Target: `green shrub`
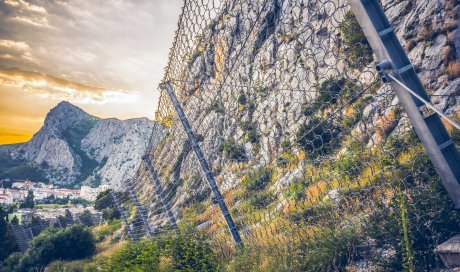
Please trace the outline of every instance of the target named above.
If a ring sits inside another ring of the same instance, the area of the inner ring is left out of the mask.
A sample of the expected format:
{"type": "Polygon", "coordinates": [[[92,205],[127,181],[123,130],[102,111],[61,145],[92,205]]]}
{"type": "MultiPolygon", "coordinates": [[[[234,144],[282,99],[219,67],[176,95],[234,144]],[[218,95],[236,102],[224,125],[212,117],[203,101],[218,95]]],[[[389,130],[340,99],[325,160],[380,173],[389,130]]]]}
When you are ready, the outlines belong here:
{"type": "Polygon", "coordinates": [[[301,200],[305,199],[306,195],[306,191],[311,182],[310,182],[305,179],[294,178],[289,184],[289,185],[286,192],[285,193],[288,198],[290,198],[294,199],[296,203],[301,200]]]}
{"type": "Polygon", "coordinates": [[[245,136],[245,141],[249,142],[254,144],[259,142],[260,135],[257,132],[255,124],[252,123],[248,121],[246,121],[242,123],[242,128],[245,133],[244,138],[245,136]]]}
{"type": "Polygon", "coordinates": [[[351,178],[355,177],[360,173],[363,166],[364,162],[362,157],[356,154],[349,152],[343,155],[342,155],[340,159],[335,162],[335,166],[339,173],[342,178],[346,177],[351,178]]]}
{"type": "Polygon", "coordinates": [[[44,231],[31,242],[29,248],[20,260],[18,266],[18,271],[30,271],[37,268],[43,267],[55,260],[73,260],[86,258],[93,255],[96,249],[95,241],[90,231],[79,225],[74,225],[62,230],[50,228],[44,231]]]}
{"type": "Polygon", "coordinates": [[[107,236],[111,235],[117,230],[121,228],[121,220],[117,219],[114,219],[107,222],[107,225],[101,225],[99,229],[95,234],[95,240],[98,242],[100,242],[104,240],[107,236]]]}
{"type": "Polygon", "coordinates": [[[5,272],[20,271],[19,264],[22,257],[22,254],[18,252],[14,252],[5,259],[0,265],[0,272],[5,272]]]}
{"type": "Polygon", "coordinates": [[[103,266],[103,271],[117,272],[140,271],[219,271],[219,266],[216,255],[212,252],[204,237],[196,234],[192,234],[190,230],[185,230],[180,234],[165,234],[153,240],[142,241],[134,243],[130,243],[110,257],[103,266]]]}
{"type": "Polygon", "coordinates": [[[361,69],[373,61],[372,49],[369,44],[359,24],[354,15],[353,11],[350,10],[345,13],[343,21],[339,24],[339,28],[341,32],[343,44],[344,44],[344,50],[348,60],[351,67],[357,69],[361,69]]]}
{"type": "Polygon", "coordinates": [[[263,168],[250,175],[246,176],[243,180],[242,183],[244,190],[240,197],[247,201],[248,204],[257,209],[261,209],[264,208],[274,200],[273,194],[269,191],[265,190],[267,186],[271,181],[273,173],[273,170],[269,168],[263,168]]]}
{"type": "Polygon", "coordinates": [[[338,98],[349,99],[356,93],[358,87],[354,81],[343,77],[339,78],[330,77],[326,80],[322,82],[319,86],[318,90],[319,94],[314,101],[308,103],[301,108],[301,113],[306,116],[310,116],[333,105],[337,102],[338,98]]]}
{"type": "Polygon", "coordinates": [[[270,182],[273,174],[273,170],[269,168],[262,168],[253,174],[246,177],[243,181],[243,185],[247,191],[252,191],[256,190],[256,191],[265,189],[266,185],[270,182]]]}
{"type": "Polygon", "coordinates": [[[224,154],[227,159],[241,162],[243,161],[247,161],[247,157],[246,152],[243,146],[238,144],[233,140],[229,140],[220,147],[219,151],[224,153],[224,154]]]}
{"type": "Polygon", "coordinates": [[[296,133],[296,138],[297,146],[302,150],[306,152],[306,157],[309,157],[310,159],[314,159],[321,155],[325,155],[330,153],[335,147],[338,140],[334,139],[338,134],[338,129],[334,127],[332,123],[327,120],[323,120],[315,117],[307,123],[302,124],[299,128],[296,133]]]}
{"type": "Polygon", "coordinates": [[[268,205],[274,201],[274,197],[273,194],[269,191],[257,191],[259,192],[254,192],[250,193],[250,197],[248,197],[248,203],[253,207],[257,209],[262,209],[267,207],[267,205],[268,205]]]}
{"type": "Polygon", "coordinates": [[[401,184],[401,192],[392,197],[389,204],[383,204],[378,205],[369,219],[369,235],[376,243],[376,248],[389,248],[395,250],[396,254],[390,258],[383,260],[378,256],[370,256],[376,264],[389,271],[401,271],[406,268],[415,266],[415,271],[430,271],[437,266],[437,260],[433,251],[435,246],[445,241],[459,232],[460,214],[455,208],[453,203],[449,197],[426,155],[418,155],[405,165],[399,165],[399,170],[394,172],[390,181],[397,186],[401,184]]]}
{"type": "Polygon", "coordinates": [[[17,249],[17,245],[14,238],[12,231],[6,219],[7,213],[8,212],[4,211],[2,206],[0,204],[0,262],[4,260],[6,258],[13,252],[17,249]]]}
{"type": "Polygon", "coordinates": [[[141,271],[159,271],[160,259],[160,249],[158,245],[155,241],[142,241],[140,242],[127,244],[124,248],[114,253],[104,265],[103,267],[103,271],[118,272],[141,271]]]}
{"type": "Polygon", "coordinates": [[[247,103],[247,98],[246,94],[245,94],[242,92],[241,92],[238,97],[238,103],[241,105],[246,105],[247,103]]]}

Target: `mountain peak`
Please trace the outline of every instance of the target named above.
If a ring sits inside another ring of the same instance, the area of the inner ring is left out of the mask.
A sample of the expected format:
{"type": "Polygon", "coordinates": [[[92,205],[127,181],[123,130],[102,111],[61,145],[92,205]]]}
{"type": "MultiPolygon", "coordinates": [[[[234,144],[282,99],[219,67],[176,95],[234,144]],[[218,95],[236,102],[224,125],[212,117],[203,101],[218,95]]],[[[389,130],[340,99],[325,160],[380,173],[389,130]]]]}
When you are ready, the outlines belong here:
{"type": "Polygon", "coordinates": [[[99,118],[90,115],[84,111],[80,108],[66,101],[62,101],[49,111],[45,119],[45,127],[54,127],[61,131],[74,124],[82,120],[87,119],[93,119],[95,120],[99,118]]]}
{"type": "Polygon", "coordinates": [[[88,114],[85,112],[80,108],[74,105],[67,101],[60,101],[56,106],[51,109],[47,116],[47,118],[50,114],[59,113],[73,112],[77,113],[78,112],[86,114],[88,114]]]}

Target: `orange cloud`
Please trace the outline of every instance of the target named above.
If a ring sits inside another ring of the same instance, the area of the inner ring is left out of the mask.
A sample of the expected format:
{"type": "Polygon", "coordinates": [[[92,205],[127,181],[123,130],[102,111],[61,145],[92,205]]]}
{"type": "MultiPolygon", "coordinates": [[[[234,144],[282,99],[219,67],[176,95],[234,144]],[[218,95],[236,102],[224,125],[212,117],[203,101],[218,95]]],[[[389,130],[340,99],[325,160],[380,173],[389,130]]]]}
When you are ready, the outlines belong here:
{"type": "Polygon", "coordinates": [[[35,71],[26,71],[18,69],[0,69],[0,85],[18,88],[22,90],[39,96],[45,98],[50,98],[56,100],[67,100],[82,104],[98,104],[121,101],[128,102],[133,102],[137,100],[139,96],[135,93],[132,93],[121,90],[108,89],[104,88],[71,81],[66,79],[35,71]]]}

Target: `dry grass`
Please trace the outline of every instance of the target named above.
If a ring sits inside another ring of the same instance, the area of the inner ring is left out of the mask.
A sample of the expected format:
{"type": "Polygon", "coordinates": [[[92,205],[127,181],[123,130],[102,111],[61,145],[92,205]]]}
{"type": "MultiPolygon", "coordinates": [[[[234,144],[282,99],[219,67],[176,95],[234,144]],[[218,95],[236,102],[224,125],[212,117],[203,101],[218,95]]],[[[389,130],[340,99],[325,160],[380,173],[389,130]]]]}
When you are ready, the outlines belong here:
{"type": "Polygon", "coordinates": [[[460,77],[460,61],[451,61],[448,66],[447,69],[448,76],[450,80],[456,79],[456,78],[460,77]]]}

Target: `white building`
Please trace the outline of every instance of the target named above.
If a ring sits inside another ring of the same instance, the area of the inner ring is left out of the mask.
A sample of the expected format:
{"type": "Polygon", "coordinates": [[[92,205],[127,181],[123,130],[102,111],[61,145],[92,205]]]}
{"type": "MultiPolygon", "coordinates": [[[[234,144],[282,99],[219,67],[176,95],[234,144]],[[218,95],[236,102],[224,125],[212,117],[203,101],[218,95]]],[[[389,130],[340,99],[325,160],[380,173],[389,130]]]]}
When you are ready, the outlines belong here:
{"type": "Polygon", "coordinates": [[[97,188],[93,188],[89,186],[82,186],[80,189],[80,197],[89,201],[93,201],[96,200],[98,194],[106,190],[110,189],[110,186],[105,184],[106,185],[102,185],[97,188]]]}
{"type": "Polygon", "coordinates": [[[7,194],[0,194],[0,204],[5,205],[10,205],[14,204],[14,201],[12,196],[7,194]]]}

